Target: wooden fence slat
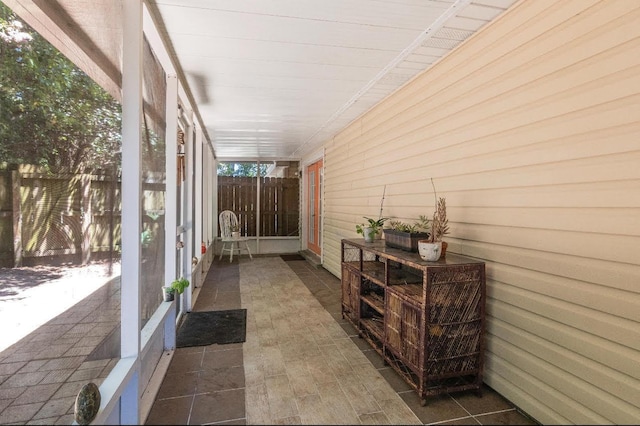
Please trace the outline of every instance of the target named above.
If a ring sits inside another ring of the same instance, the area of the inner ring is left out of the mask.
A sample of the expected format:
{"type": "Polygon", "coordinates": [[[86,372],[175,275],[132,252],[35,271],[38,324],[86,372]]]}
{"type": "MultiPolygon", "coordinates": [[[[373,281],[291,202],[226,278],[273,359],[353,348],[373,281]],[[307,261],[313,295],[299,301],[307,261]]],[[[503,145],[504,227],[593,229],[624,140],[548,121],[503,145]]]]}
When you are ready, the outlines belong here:
{"type": "Polygon", "coordinates": [[[13,219],[12,223],[13,229],[13,235],[14,267],[22,267],[22,220],[21,197],[21,182],[20,173],[17,171],[13,171],[11,180],[13,199],[13,219]]]}
{"type": "MultiPolygon", "coordinates": [[[[276,178],[266,177],[261,179],[259,211],[260,215],[260,236],[299,236],[299,178],[276,178]]],[[[219,211],[230,210],[235,212],[243,227],[242,231],[250,236],[257,236],[256,222],[258,209],[257,202],[257,178],[218,176],[218,203],[219,211]]]]}
{"type": "Polygon", "coordinates": [[[0,254],[0,259],[12,259],[10,266],[21,267],[29,258],[34,263],[33,259],[51,256],[72,256],[84,264],[89,262],[93,253],[113,251],[113,244],[104,244],[108,234],[119,234],[120,200],[107,201],[106,190],[112,186],[111,179],[103,175],[56,174],[37,173],[26,166],[21,169],[5,173],[6,178],[0,180],[3,185],[4,193],[9,194],[10,201],[4,204],[12,209],[3,212],[3,219],[0,223],[0,235],[13,235],[12,243],[7,245],[0,254]],[[118,225],[110,227],[103,218],[107,216],[117,216],[118,225]]]}

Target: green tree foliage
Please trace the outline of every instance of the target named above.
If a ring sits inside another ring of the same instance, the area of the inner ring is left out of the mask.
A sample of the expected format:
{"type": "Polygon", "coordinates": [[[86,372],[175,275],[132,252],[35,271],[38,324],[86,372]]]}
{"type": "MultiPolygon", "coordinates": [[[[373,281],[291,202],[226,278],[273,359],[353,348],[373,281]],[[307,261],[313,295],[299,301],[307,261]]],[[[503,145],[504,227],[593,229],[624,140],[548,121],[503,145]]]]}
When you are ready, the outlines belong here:
{"type": "MultiPolygon", "coordinates": [[[[258,164],[255,162],[219,162],[217,169],[218,176],[247,177],[258,177],[258,164]]],[[[260,164],[260,176],[265,176],[268,168],[270,164],[260,164]]]]}
{"type": "Polygon", "coordinates": [[[68,170],[78,173],[87,169],[111,167],[120,164],[120,149],[121,113],[120,104],[35,31],[22,22],[9,8],[0,2],[0,164],[36,164],[52,171],[68,170]]]}

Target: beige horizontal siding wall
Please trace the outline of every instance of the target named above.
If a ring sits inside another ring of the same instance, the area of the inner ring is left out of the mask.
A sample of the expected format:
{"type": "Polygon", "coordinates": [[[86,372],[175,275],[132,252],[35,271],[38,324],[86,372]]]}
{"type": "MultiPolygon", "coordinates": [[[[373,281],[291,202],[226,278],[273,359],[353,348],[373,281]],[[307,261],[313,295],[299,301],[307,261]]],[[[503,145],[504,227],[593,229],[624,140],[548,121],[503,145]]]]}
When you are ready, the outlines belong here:
{"type": "Polygon", "coordinates": [[[640,421],[640,2],[625,0],[527,0],[518,4],[443,60],[373,108],[325,145],[324,266],[339,277],[340,273],[340,239],[356,237],[355,226],[365,216],[378,217],[383,190],[386,186],[383,215],[409,220],[433,213],[434,201],[429,178],[433,178],[439,195],[446,197],[450,224],[449,251],[486,260],[488,300],[486,382],[541,423],[636,424],[640,421]]]}

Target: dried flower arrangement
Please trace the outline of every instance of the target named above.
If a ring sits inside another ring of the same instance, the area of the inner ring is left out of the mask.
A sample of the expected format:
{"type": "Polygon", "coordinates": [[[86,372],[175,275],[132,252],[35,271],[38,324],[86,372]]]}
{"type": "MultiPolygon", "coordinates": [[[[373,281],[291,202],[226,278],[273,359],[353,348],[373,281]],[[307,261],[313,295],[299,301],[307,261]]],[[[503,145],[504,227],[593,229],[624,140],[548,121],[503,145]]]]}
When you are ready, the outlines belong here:
{"type": "Polygon", "coordinates": [[[433,178],[430,179],[434,190],[435,208],[436,206],[431,223],[431,231],[428,240],[431,243],[442,241],[443,236],[449,233],[449,229],[446,208],[446,199],[443,197],[437,197],[435,186],[433,182],[433,178]]]}

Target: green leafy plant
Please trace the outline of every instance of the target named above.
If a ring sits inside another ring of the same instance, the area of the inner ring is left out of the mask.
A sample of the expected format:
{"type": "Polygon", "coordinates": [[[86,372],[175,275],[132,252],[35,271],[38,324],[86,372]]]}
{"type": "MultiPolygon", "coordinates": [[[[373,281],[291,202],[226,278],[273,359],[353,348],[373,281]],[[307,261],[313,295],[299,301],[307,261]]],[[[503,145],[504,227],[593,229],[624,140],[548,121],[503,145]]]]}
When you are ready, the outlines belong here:
{"type": "Polygon", "coordinates": [[[408,224],[408,223],[396,220],[390,220],[389,223],[390,229],[397,231],[410,233],[414,233],[418,231],[415,224],[408,224]]]}
{"type": "Polygon", "coordinates": [[[6,1],[0,4],[0,79],[0,158],[9,164],[33,164],[52,172],[83,173],[87,170],[113,166],[120,168],[121,160],[121,108],[117,100],[97,84],[92,79],[5,5],[6,1]]]}
{"type": "Polygon", "coordinates": [[[377,219],[366,217],[368,224],[362,223],[356,225],[356,232],[366,237],[365,232],[365,228],[371,228],[373,235],[377,235],[383,227],[385,222],[390,218],[382,217],[383,206],[386,190],[386,184],[384,187],[380,205],[380,209],[379,218],[377,219]]]}
{"type": "Polygon", "coordinates": [[[171,287],[174,291],[175,292],[179,294],[182,294],[187,287],[188,287],[190,283],[189,282],[186,278],[182,277],[180,279],[176,279],[171,283],[171,287]]]}
{"type": "Polygon", "coordinates": [[[390,229],[401,232],[413,233],[428,232],[429,230],[429,218],[424,215],[420,215],[419,220],[411,224],[402,221],[396,220],[389,220],[390,229]]]}
{"type": "Polygon", "coordinates": [[[390,218],[382,217],[378,219],[374,219],[366,217],[363,218],[367,219],[367,224],[363,223],[356,225],[356,233],[364,235],[364,228],[372,228],[374,235],[378,233],[384,225],[384,223],[390,218]]]}

